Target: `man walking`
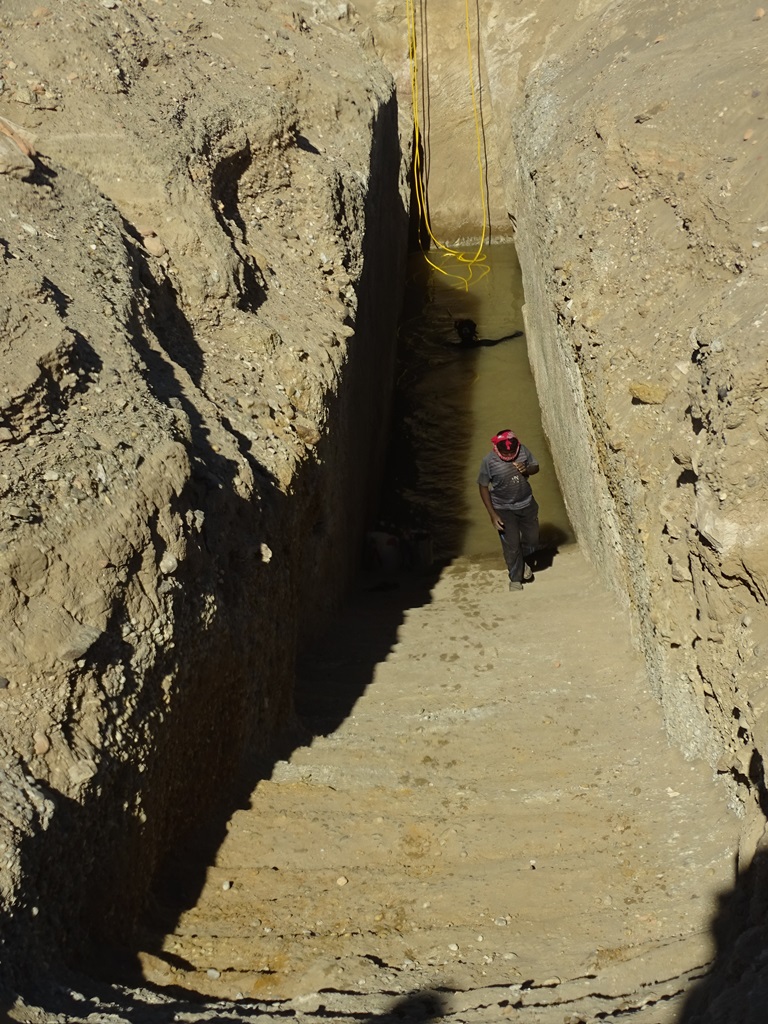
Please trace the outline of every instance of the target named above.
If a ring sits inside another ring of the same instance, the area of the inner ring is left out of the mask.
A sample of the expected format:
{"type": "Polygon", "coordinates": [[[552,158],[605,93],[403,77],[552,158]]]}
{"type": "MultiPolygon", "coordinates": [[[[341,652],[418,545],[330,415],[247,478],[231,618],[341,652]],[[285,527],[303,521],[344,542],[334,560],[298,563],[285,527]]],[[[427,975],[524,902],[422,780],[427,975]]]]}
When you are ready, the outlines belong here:
{"type": "Polygon", "coordinates": [[[511,430],[506,429],[498,432],[491,440],[492,450],[482,461],[478,478],[480,496],[495,529],[499,532],[503,552],[509,575],[509,591],[522,591],[523,581],[532,580],[532,571],[524,559],[537,547],[539,537],[538,506],[527,478],[539,472],[539,466],[534,456],[519,440],[511,430]]]}

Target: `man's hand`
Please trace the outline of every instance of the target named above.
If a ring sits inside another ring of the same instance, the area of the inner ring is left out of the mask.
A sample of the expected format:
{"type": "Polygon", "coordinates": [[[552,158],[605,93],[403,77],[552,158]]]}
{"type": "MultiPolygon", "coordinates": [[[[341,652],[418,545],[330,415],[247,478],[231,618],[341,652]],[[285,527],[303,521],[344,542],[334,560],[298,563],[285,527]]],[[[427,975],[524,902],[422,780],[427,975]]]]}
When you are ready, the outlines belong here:
{"type": "Polygon", "coordinates": [[[513,465],[517,470],[523,476],[527,475],[527,466],[525,462],[520,462],[514,461],[513,465]]]}
{"type": "Polygon", "coordinates": [[[504,532],[504,523],[496,512],[495,510],[489,512],[491,521],[495,529],[500,532],[504,532]]]}

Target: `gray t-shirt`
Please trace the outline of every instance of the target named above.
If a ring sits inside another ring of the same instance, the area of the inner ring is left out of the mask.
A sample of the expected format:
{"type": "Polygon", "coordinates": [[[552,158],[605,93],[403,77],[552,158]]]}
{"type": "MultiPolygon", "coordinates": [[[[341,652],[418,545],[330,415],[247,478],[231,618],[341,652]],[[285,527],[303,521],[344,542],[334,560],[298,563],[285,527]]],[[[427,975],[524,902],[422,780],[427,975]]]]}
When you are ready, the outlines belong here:
{"type": "MultiPolygon", "coordinates": [[[[491,494],[491,501],[494,508],[503,509],[519,509],[529,504],[533,498],[532,490],[527,478],[518,471],[513,462],[503,461],[493,449],[482,461],[477,481],[480,486],[489,487],[491,494]]],[[[523,464],[528,467],[539,467],[536,459],[522,443],[515,461],[523,464]]]]}

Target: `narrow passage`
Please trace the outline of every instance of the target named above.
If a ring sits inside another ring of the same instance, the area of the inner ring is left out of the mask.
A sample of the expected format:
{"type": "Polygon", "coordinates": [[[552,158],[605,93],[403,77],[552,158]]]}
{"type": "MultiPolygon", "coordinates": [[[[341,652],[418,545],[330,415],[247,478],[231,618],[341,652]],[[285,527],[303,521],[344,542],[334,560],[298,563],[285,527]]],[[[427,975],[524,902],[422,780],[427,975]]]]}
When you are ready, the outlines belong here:
{"type": "MultiPolygon", "coordinates": [[[[456,511],[434,532],[438,569],[365,577],[329,636],[303,663],[298,708],[313,739],[279,763],[230,820],[195,907],[182,912],[170,934],[152,936],[140,958],[147,981],[199,993],[228,1020],[291,1013],[295,1021],[399,1019],[555,1024],[603,1019],[670,1024],[678,1018],[685,987],[714,952],[710,926],[720,892],[732,886],[736,825],[707,765],[687,762],[669,745],[620,603],[598,581],[571,539],[558,496],[547,493],[547,447],[497,369],[481,401],[462,404],[462,385],[444,388],[448,416],[437,439],[423,429],[433,413],[406,412],[437,479],[419,492],[407,465],[386,511],[393,516],[436,507],[447,486],[456,511]],[[533,482],[554,557],[520,595],[507,592],[502,557],[475,492],[474,473],[492,431],[513,426],[541,459],[542,472],[533,482]]],[[[438,382],[457,353],[434,343],[429,350],[438,382]]],[[[499,346],[471,354],[466,373],[471,379],[483,361],[502,358],[499,346]]]]}

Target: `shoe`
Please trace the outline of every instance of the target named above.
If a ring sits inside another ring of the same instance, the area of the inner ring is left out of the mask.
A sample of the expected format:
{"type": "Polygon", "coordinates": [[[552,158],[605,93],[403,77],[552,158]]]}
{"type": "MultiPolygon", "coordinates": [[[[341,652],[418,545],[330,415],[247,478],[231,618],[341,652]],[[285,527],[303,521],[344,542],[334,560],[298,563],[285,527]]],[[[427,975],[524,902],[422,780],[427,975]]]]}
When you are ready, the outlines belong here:
{"type": "Polygon", "coordinates": [[[522,591],[523,587],[522,583],[517,581],[509,581],[509,591],[522,591]]]}
{"type": "Polygon", "coordinates": [[[533,578],[533,572],[530,566],[526,563],[524,563],[523,574],[523,582],[530,582],[533,578]]]}

